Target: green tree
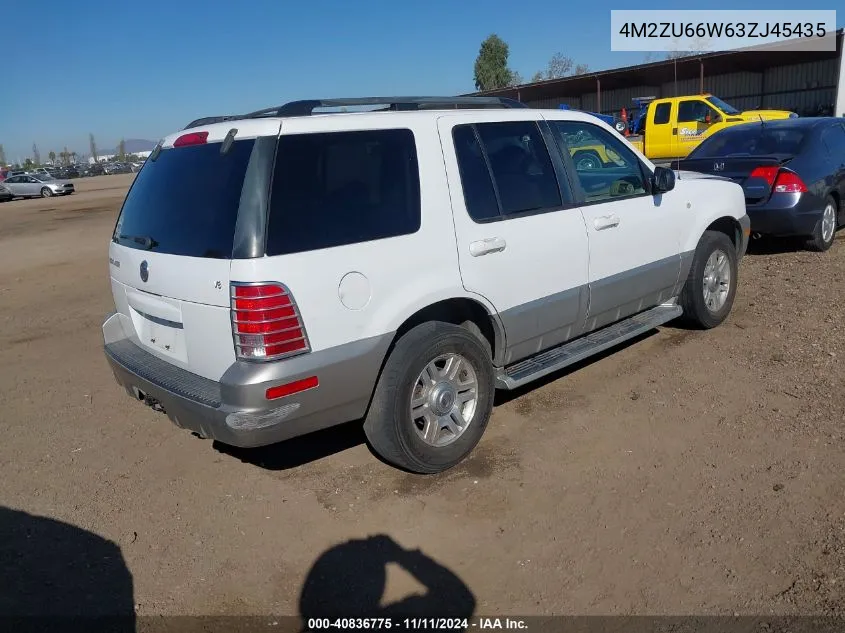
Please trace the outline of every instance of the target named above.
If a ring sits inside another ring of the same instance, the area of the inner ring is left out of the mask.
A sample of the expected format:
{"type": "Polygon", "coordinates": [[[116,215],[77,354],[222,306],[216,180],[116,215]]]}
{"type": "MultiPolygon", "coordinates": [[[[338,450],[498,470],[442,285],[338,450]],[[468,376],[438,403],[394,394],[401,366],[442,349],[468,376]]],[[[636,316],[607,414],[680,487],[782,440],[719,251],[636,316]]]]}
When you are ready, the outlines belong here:
{"type": "Polygon", "coordinates": [[[33,161],[31,158],[27,158],[24,162],[24,168],[28,170],[29,169],[31,169],[34,165],[33,161]]]}
{"type": "Polygon", "coordinates": [[[76,162],[77,158],[77,152],[73,151],[69,153],[73,162],[76,162]]]}
{"type": "Polygon", "coordinates": [[[89,133],[89,146],[91,155],[93,158],[95,163],[98,162],[97,148],[95,140],[93,133],[89,133]]]}
{"type": "Polygon", "coordinates": [[[35,143],[33,143],[32,150],[33,156],[33,160],[35,165],[39,165],[41,164],[41,160],[40,153],[35,143]]]}
{"type": "Polygon", "coordinates": [[[0,144],[0,166],[4,165],[6,164],[6,160],[5,151],[2,144],[0,144]]]}
{"type": "Polygon", "coordinates": [[[510,78],[508,84],[509,87],[518,86],[524,84],[524,80],[519,72],[515,71],[510,71],[510,78]]]}
{"type": "Polygon", "coordinates": [[[55,152],[51,150],[48,155],[51,164],[55,164],[56,157],[56,153],[55,152]]]}
{"type": "Polygon", "coordinates": [[[126,155],[126,150],[125,152],[126,147],[125,140],[121,138],[121,139],[118,145],[118,149],[117,153],[120,159],[120,160],[124,160],[126,155]]]}
{"type": "Polygon", "coordinates": [[[589,66],[585,64],[577,64],[573,73],[575,75],[581,75],[585,74],[589,72],[589,66]]]}
{"type": "Polygon", "coordinates": [[[513,73],[508,67],[509,47],[502,39],[495,34],[491,34],[481,44],[479,52],[474,65],[474,78],[476,89],[483,91],[506,87],[511,83],[513,73]]]}

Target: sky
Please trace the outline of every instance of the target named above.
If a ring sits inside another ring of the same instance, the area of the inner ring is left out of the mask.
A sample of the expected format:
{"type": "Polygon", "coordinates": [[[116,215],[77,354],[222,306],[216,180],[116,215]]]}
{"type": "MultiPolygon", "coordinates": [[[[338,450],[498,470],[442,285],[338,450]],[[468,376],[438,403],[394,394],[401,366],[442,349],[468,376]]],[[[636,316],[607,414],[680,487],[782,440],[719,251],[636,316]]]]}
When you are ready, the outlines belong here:
{"type": "MultiPolygon", "coordinates": [[[[639,5],[559,0],[427,0],[423,2],[388,0],[329,1],[251,0],[238,2],[211,0],[40,0],[15,10],[21,29],[7,21],[1,40],[5,71],[0,86],[0,141],[10,162],[30,156],[35,142],[43,157],[66,146],[80,153],[88,153],[88,133],[94,133],[99,149],[113,149],[121,137],[156,140],[199,117],[250,111],[296,99],[397,94],[448,95],[474,91],[473,66],[482,39],[495,32],[510,46],[510,66],[527,80],[558,51],[596,70],[641,63],[644,53],[610,52],[610,8],[632,8],[639,5]]],[[[706,9],[753,8],[759,4],[734,0],[708,0],[706,9]]],[[[792,0],[766,0],[765,9],[796,9],[792,0]]],[[[683,8],[682,3],[651,1],[644,8],[683,8]]],[[[835,9],[832,0],[823,0],[808,9],[835,9]]],[[[845,14],[841,10],[836,20],[841,28],[845,14]]]]}

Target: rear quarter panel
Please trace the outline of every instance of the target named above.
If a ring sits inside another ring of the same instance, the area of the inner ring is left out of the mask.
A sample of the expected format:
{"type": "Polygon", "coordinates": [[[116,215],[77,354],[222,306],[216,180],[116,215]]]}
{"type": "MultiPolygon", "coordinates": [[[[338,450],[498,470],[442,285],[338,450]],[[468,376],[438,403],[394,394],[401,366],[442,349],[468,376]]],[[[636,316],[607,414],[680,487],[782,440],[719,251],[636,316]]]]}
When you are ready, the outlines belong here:
{"type": "Polygon", "coordinates": [[[683,192],[687,208],[681,211],[689,214],[689,221],[685,224],[686,229],[681,236],[681,253],[694,251],[703,233],[710,224],[723,217],[729,217],[738,220],[746,214],[745,199],[743,189],[739,184],[715,176],[699,175],[685,177],[682,173],[675,186],[683,192]]]}
{"type": "Polygon", "coordinates": [[[334,115],[285,120],[281,134],[397,128],[410,129],[414,133],[420,174],[421,226],[414,234],[287,255],[232,261],[230,278],[234,281],[278,281],[287,285],[300,309],[312,349],[317,351],[361,339],[392,333],[415,312],[435,302],[453,297],[467,296],[460,279],[456,243],[444,163],[434,117],[405,118],[394,116],[389,120],[376,116],[351,118],[345,115],[334,115]]]}

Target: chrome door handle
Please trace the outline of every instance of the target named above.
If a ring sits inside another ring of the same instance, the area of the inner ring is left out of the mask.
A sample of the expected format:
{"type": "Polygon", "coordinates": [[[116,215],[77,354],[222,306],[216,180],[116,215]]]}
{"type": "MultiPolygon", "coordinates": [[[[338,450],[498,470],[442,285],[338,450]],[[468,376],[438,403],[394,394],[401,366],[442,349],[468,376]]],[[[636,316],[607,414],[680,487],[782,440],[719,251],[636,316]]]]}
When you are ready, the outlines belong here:
{"type": "Polygon", "coordinates": [[[616,227],[619,225],[620,221],[619,217],[614,215],[608,215],[599,217],[594,220],[594,225],[596,230],[603,230],[616,227]]]}
{"type": "Polygon", "coordinates": [[[470,254],[475,257],[503,251],[506,247],[506,242],[503,238],[497,237],[488,238],[470,243],[469,248],[470,254]]]}

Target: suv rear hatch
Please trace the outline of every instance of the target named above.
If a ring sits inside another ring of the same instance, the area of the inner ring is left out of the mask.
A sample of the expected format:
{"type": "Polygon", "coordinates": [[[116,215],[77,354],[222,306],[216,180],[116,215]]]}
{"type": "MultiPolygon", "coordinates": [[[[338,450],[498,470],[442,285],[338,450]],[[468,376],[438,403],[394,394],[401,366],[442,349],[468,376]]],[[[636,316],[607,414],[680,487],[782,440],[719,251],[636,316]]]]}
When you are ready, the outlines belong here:
{"type": "Polygon", "coordinates": [[[255,182],[269,176],[272,153],[266,161],[265,145],[255,139],[259,134],[274,144],[279,131],[278,122],[238,122],[240,130],[232,134],[233,125],[216,125],[168,139],[144,164],[125,198],[109,248],[110,278],[117,312],[121,314],[124,333],[145,350],[188,371],[216,381],[235,360],[230,307],[230,267],[233,254],[244,246],[238,246],[240,208],[260,204],[265,197],[254,193],[263,189],[255,182]]]}

